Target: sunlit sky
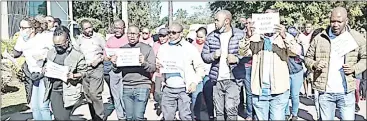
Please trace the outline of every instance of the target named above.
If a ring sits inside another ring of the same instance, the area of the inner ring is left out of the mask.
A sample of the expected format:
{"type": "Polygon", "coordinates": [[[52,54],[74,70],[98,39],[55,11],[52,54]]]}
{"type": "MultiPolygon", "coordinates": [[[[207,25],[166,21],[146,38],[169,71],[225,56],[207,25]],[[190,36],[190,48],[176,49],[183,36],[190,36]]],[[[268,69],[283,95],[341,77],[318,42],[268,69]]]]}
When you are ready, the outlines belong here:
{"type": "MultiPolygon", "coordinates": [[[[194,13],[195,11],[190,7],[195,6],[200,6],[200,5],[204,7],[208,2],[173,2],[173,14],[175,14],[178,9],[182,9],[187,11],[189,15],[194,13]]],[[[161,2],[161,7],[162,5],[160,18],[162,18],[166,16],[168,16],[168,2],[161,2]]]]}

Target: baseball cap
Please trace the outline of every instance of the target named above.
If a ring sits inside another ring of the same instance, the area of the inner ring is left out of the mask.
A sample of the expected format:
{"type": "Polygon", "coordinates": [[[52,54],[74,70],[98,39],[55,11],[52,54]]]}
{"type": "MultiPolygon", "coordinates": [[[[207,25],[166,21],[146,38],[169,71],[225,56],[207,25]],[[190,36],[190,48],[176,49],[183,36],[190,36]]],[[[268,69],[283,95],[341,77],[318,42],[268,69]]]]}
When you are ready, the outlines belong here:
{"type": "Polygon", "coordinates": [[[168,35],[168,29],[166,28],[161,28],[158,33],[160,35],[168,35]]]}

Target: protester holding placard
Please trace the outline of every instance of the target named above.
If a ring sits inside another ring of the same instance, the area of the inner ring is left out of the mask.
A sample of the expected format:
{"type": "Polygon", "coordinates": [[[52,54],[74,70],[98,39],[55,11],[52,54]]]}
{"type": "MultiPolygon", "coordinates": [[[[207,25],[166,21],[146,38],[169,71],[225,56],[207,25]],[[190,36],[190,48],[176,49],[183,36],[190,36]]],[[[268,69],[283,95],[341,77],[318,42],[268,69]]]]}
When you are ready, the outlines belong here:
{"type": "MultiPolygon", "coordinates": [[[[47,54],[47,60],[44,65],[49,65],[47,64],[53,63],[59,66],[66,66],[68,69],[64,75],[57,75],[60,77],[66,77],[66,80],[63,80],[56,78],[47,77],[47,74],[45,74],[47,78],[45,78],[46,91],[45,96],[45,101],[51,101],[51,107],[52,107],[55,120],[70,120],[71,112],[75,105],[79,100],[81,96],[82,83],[82,79],[86,76],[87,72],[87,67],[84,56],[80,51],[74,48],[71,44],[70,38],[69,31],[65,26],[60,26],[55,29],[53,38],[54,46],[47,54]]],[[[57,71],[52,69],[45,66],[43,72],[47,73],[50,71],[57,71]]]]}
{"type": "Polygon", "coordinates": [[[200,54],[195,47],[190,43],[184,40],[181,36],[183,29],[182,25],[178,24],[172,24],[169,28],[169,32],[168,30],[170,40],[168,44],[165,44],[160,47],[157,54],[157,64],[158,72],[162,73],[165,78],[161,106],[162,104],[162,110],[163,116],[165,120],[174,120],[176,110],[178,109],[180,115],[179,116],[181,120],[192,120],[192,109],[190,112],[190,99],[189,94],[195,92],[197,86],[203,79],[205,75],[204,70],[204,63],[200,56],[200,54]]]}
{"type": "Polygon", "coordinates": [[[81,25],[83,32],[80,36],[76,42],[77,44],[76,46],[80,47],[81,52],[84,54],[86,63],[87,63],[88,69],[88,74],[84,80],[83,81],[83,87],[85,96],[88,102],[89,107],[91,116],[93,121],[98,121],[102,120],[106,118],[104,114],[104,109],[102,97],[103,87],[104,82],[103,79],[103,65],[102,63],[104,59],[103,54],[105,46],[105,40],[102,35],[98,33],[93,31],[93,27],[92,23],[88,20],[87,21],[86,19],[81,21],[81,25]]]}
{"type": "MultiPolygon", "coordinates": [[[[297,51],[297,47],[294,43],[296,42],[293,37],[289,34],[287,34],[284,26],[277,23],[276,24],[273,32],[269,30],[270,33],[263,34],[256,32],[256,28],[262,27],[256,24],[257,20],[252,17],[254,20],[255,33],[249,38],[250,44],[247,48],[251,50],[252,56],[251,85],[253,106],[258,120],[285,120],[285,108],[287,107],[289,96],[290,83],[289,78],[289,71],[287,62],[290,55],[294,55],[297,51]]],[[[265,16],[270,13],[277,13],[278,11],[274,9],[267,9],[263,15],[259,13],[259,16],[265,16]]],[[[281,21],[279,20],[267,20],[270,21],[281,21]]],[[[274,16],[273,19],[280,19],[274,16]]]]}
{"type": "Polygon", "coordinates": [[[243,30],[231,27],[232,15],[228,10],[222,10],[217,12],[215,16],[215,26],[216,30],[212,32],[208,35],[201,54],[203,61],[208,64],[212,64],[209,74],[210,81],[214,81],[213,93],[214,103],[216,112],[217,120],[225,120],[225,112],[227,113],[226,120],[237,120],[238,110],[238,106],[240,102],[240,93],[243,82],[245,78],[245,70],[244,63],[240,63],[242,58],[239,54],[239,41],[244,38],[245,35],[243,30]]]}
{"type": "Polygon", "coordinates": [[[335,108],[340,108],[341,120],[355,120],[354,110],[355,112],[355,91],[356,87],[355,76],[366,70],[366,38],[363,38],[363,35],[352,29],[346,24],[348,23],[347,10],[342,7],[336,7],[331,13],[330,22],[330,26],[326,28],[323,32],[319,34],[313,39],[311,43],[305,59],[307,68],[312,71],[314,75],[313,86],[319,93],[318,98],[320,106],[321,120],[334,120],[335,114],[335,108]]]}
{"type": "MultiPolygon", "coordinates": [[[[117,66],[119,60],[125,58],[119,58],[121,57],[116,55],[111,57],[111,61],[114,67],[113,69],[114,73],[118,73],[122,72],[123,94],[122,98],[125,106],[126,116],[126,120],[145,120],[144,116],[146,107],[150,92],[151,84],[151,73],[156,72],[155,60],[156,58],[153,51],[152,47],[147,44],[139,42],[140,33],[139,35],[139,28],[135,26],[130,26],[127,31],[127,35],[129,43],[120,48],[125,50],[132,49],[140,49],[140,55],[138,52],[136,58],[137,57],[139,65],[131,66],[117,66]]],[[[134,55],[129,57],[135,57],[134,55]]],[[[130,58],[131,60],[135,58],[130,58]]]]}
{"type": "Polygon", "coordinates": [[[124,21],[120,19],[116,19],[113,24],[114,36],[111,37],[107,40],[105,50],[104,72],[104,76],[107,83],[110,89],[111,99],[112,97],[113,108],[116,109],[117,118],[120,120],[126,119],[124,108],[124,105],[122,97],[123,90],[122,79],[122,73],[116,73],[112,71],[112,62],[110,61],[111,57],[110,55],[114,55],[116,54],[114,50],[113,52],[112,50],[112,54],[109,54],[111,53],[106,51],[109,49],[113,49],[117,50],[117,48],[119,48],[127,44],[128,44],[128,40],[124,30],[125,30],[125,23],[124,21]]]}

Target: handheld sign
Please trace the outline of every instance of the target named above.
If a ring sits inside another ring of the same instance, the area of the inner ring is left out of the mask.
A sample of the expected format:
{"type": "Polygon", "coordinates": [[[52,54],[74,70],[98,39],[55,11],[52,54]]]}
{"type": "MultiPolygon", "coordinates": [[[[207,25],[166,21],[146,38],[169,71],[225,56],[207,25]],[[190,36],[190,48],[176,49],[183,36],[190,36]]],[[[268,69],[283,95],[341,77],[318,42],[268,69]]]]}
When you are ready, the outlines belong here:
{"type": "Polygon", "coordinates": [[[116,62],[117,66],[121,67],[126,66],[141,66],[140,61],[139,63],[140,48],[122,48],[124,49],[120,49],[116,54],[118,55],[117,60],[116,62]]]}
{"type": "Polygon", "coordinates": [[[253,13],[252,16],[252,20],[254,21],[255,33],[261,34],[268,33],[273,33],[275,32],[274,27],[275,29],[275,25],[280,24],[280,22],[279,13],[265,13],[259,14],[253,13]]]}

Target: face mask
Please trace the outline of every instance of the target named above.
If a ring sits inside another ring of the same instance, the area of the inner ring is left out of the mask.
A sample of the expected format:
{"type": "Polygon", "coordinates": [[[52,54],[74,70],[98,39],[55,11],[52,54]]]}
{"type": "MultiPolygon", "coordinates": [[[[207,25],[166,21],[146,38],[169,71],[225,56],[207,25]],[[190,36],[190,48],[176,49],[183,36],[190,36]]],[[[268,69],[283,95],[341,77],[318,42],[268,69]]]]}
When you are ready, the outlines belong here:
{"type": "Polygon", "coordinates": [[[203,44],[204,42],[197,39],[196,42],[198,44],[203,44]]]}
{"type": "Polygon", "coordinates": [[[58,46],[56,47],[55,48],[55,49],[58,54],[62,54],[66,52],[66,48],[60,47],[62,46],[58,46]]]}
{"type": "Polygon", "coordinates": [[[49,30],[52,31],[53,31],[57,28],[54,27],[49,30]]]}
{"type": "Polygon", "coordinates": [[[25,33],[27,32],[22,31],[19,33],[20,37],[22,37],[23,40],[26,41],[29,39],[30,34],[25,33]]]}
{"type": "Polygon", "coordinates": [[[224,33],[226,25],[224,22],[224,25],[218,30],[220,33],[224,33]]]}

